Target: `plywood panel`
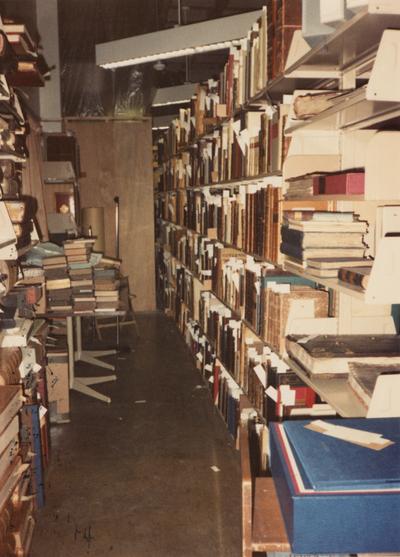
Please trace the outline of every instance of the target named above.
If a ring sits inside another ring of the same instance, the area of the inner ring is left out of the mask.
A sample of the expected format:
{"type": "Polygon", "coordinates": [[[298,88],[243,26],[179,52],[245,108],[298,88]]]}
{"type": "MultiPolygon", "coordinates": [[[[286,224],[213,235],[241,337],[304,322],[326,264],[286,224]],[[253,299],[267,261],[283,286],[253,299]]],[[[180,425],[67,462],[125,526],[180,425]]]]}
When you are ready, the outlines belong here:
{"type": "Polygon", "coordinates": [[[123,272],[129,276],[130,291],[136,296],[133,303],[136,311],[150,311],[155,309],[154,250],[154,222],[152,164],[151,126],[150,121],[104,120],[66,120],[66,129],[75,132],[79,144],[82,176],[79,180],[82,207],[101,206],[105,207],[106,254],[115,256],[115,209],[114,196],[120,196],[120,256],[123,261],[123,272]]]}

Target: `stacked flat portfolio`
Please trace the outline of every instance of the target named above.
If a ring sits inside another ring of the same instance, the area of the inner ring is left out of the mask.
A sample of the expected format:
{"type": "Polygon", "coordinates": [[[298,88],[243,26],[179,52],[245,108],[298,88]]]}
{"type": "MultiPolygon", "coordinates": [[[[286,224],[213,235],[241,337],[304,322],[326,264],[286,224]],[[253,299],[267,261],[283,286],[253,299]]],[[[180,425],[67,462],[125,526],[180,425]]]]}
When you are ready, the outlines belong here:
{"type": "Polygon", "coordinates": [[[347,553],[400,552],[400,530],[399,526],[400,506],[400,418],[381,418],[377,419],[355,419],[304,421],[290,421],[270,424],[271,468],[290,543],[294,553],[347,553]]]}

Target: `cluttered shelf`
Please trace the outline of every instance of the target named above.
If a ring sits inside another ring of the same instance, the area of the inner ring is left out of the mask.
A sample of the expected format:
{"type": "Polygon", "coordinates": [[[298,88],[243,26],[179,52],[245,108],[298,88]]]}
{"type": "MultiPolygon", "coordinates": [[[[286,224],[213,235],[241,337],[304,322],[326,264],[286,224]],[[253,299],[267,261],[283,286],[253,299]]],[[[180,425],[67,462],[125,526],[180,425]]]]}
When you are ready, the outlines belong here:
{"type": "MultiPolygon", "coordinates": [[[[304,383],[308,385],[327,403],[342,417],[365,417],[367,413],[367,409],[349,386],[347,377],[312,377],[297,363],[286,355],[278,353],[272,346],[270,346],[250,322],[245,319],[241,313],[230,306],[224,299],[219,296],[212,290],[204,289],[209,291],[213,296],[231,312],[232,318],[240,320],[246,328],[250,329],[253,334],[263,343],[271,349],[281,361],[285,363],[289,368],[297,374],[304,383]]],[[[195,275],[190,269],[187,269],[183,263],[168,252],[176,261],[180,265],[188,270],[197,281],[204,285],[200,278],[195,275]]],[[[227,367],[228,372],[236,382],[236,379],[227,367]]],[[[170,284],[176,289],[176,284],[170,284]]]]}
{"type": "Polygon", "coordinates": [[[337,80],[341,78],[344,72],[373,57],[376,52],[383,33],[387,29],[400,28],[400,14],[399,7],[393,3],[386,8],[376,3],[369,3],[368,6],[362,8],[348,20],[341,23],[336,30],[325,38],[319,40],[315,46],[310,47],[299,33],[294,37],[284,72],[270,81],[268,85],[268,93],[271,98],[276,99],[297,89],[318,89],[322,80],[337,80]]]}
{"type": "Polygon", "coordinates": [[[347,377],[310,377],[301,366],[297,364],[294,360],[286,356],[284,359],[288,366],[308,385],[322,398],[332,406],[341,417],[348,418],[366,417],[368,411],[356,395],[349,385],[347,377]]]}
{"type": "MultiPolygon", "coordinates": [[[[268,260],[259,255],[248,252],[239,247],[232,245],[212,236],[204,236],[211,240],[215,240],[222,243],[226,247],[235,249],[248,256],[252,257],[261,262],[273,264],[278,270],[283,270],[288,271],[298,276],[320,285],[326,288],[349,296],[366,303],[398,303],[399,297],[396,290],[384,291],[378,288],[371,289],[368,281],[365,286],[347,283],[337,278],[325,278],[312,273],[307,269],[302,269],[297,265],[291,264],[291,261],[284,261],[280,264],[268,260]]],[[[381,263],[382,258],[386,261],[388,256],[385,252],[379,260],[379,268],[382,272],[381,278],[374,279],[376,283],[379,280],[381,284],[384,277],[388,277],[388,273],[385,270],[385,265],[381,263]]],[[[161,220],[164,224],[171,225],[180,229],[189,231],[199,236],[203,236],[196,231],[169,221],[161,220]]],[[[386,245],[393,244],[397,244],[397,240],[394,238],[390,240],[388,238],[381,247],[381,253],[386,245]]],[[[373,269],[374,261],[366,259],[364,263],[373,269]]],[[[396,247],[392,247],[392,252],[396,247]]]]}
{"type": "Polygon", "coordinates": [[[229,180],[213,182],[194,187],[179,188],[175,189],[161,191],[157,190],[155,191],[155,195],[173,194],[180,191],[193,191],[216,190],[224,188],[233,188],[241,186],[245,187],[258,182],[264,182],[270,179],[276,180],[282,178],[282,174],[278,172],[274,173],[264,173],[251,176],[245,176],[242,178],[237,178],[229,180]]]}

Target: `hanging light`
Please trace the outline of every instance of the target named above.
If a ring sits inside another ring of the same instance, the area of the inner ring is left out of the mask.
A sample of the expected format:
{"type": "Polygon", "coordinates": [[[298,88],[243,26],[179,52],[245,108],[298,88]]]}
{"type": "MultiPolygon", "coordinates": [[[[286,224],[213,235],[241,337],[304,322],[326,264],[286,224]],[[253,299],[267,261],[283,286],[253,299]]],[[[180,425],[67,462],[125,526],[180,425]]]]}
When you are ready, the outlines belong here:
{"type": "Polygon", "coordinates": [[[239,40],[246,36],[253,23],[257,20],[261,13],[260,10],[193,24],[180,26],[173,28],[96,45],[96,63],[102,67],[109,69],[151,62],[155,62],[173,58],[193,55],[202,52],[209,52],[228,48],[233,44],[238,44],[239,40]]]}

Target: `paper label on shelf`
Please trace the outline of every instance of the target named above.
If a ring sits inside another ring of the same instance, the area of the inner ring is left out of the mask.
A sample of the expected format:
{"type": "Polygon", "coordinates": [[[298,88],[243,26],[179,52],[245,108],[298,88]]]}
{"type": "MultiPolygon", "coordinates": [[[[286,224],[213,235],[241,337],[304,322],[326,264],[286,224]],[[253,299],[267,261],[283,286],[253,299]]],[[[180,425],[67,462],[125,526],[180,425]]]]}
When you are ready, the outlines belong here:
{"type": "Polygon", "coordinates": [[[238,144],[241,150],[243,155],[247,154],[246,153],[246,145],[247,145],[246,141],[246,137],[243,133],[238,134],[237,137],[238,144]]]}
{"type": "Polygon", "coordinates": [[[201,363],[203,360],[203,354],[200,352],[199,351],[196,355],[196,357],[201,363]]]}
{"type": "Polygon", "coordinates": [[[266,371],[262,365],[260,364],[259,364],[253,368],[255,373],[265,389],[266,389],[267,383],[267,375],[266,371]]]}
{"type": "Polygon", "coordinates": [[[270,385],[266,390],[266,394],[273,400],[276,402],[278,401],[278,393],[277,389],[270,385]]]}
{"type": "Polygon", "coordinates": [[[294,406],[295,404],[296,393],[295,390],[292,390],[289,385],[281,385],[279,388],[280,391],[281,401],[284,405],[289,406],[294,406]]]}
{"type": "Polygon", "coordinates": [[[240,276],[236,273],[232,275],[232,280],[234,285],[236,289],[239,289],[240,285],[240,276]]]}
{"type": "Polygon", "coordinates": [[[232,123],[232,128],[235,134],[238,135],[240,133],[241,127],[241,121],[239,120],[237,120],[232,123]]]}

